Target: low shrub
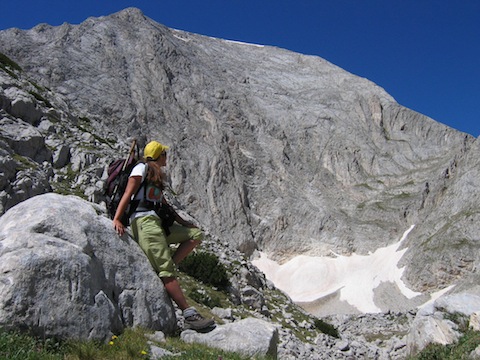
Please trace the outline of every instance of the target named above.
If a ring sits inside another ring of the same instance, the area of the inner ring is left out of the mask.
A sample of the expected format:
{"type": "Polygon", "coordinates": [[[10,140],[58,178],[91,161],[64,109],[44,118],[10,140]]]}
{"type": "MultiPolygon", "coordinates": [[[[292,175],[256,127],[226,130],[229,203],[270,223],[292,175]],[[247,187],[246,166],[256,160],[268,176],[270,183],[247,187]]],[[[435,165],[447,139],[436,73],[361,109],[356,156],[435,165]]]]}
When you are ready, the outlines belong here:
{"type": "Polygon", "coordinates": [[[225,289],[229,284],[229,278],[225,267],[219,261],[217,256],[213,254],[205,252],[195,252],[186,257],[180,264],[179,269],[194,278],[206,284],[211,285],[220,289],[225,289]]]}
{"type": "Polygon", "coordinates": [[[339,334],[336,328],[332,325],[327,323],[320,319],[316,318],[314,321],[314,324],[316,328],[317,329],[323,333],[332,336],[336,338],[339,338],[339,334]]]}

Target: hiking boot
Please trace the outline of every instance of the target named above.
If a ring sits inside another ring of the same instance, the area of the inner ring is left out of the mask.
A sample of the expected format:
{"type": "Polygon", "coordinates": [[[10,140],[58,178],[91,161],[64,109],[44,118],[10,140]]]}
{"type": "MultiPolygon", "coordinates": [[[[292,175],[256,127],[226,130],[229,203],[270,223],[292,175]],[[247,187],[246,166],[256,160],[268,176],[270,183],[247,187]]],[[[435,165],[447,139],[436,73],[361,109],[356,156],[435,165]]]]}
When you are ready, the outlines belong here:
{"type": "Polygon", "coordinates": [[[215,323],[213,319],[206,319],[198,313],[196,313],[190,316],[186,317],[185,316],[184,329],[200,330],[208,328],[213,326],[215,323]]]}

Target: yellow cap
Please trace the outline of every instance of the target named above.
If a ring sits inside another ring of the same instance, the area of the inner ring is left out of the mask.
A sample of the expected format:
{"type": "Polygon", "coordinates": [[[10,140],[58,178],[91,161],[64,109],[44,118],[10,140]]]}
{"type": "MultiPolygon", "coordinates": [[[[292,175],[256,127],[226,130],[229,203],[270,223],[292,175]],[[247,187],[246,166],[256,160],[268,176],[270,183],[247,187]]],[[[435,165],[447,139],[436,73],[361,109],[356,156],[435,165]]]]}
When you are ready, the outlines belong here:
{"type": "Polygon", "coordinates": [[[144,156],[147,160],[149,158],[153,160],[156,160],[161,154],[169,149],[169,147],[160,143],[156,141],[151,141],[145,146],[144,151],[144,156]]]}

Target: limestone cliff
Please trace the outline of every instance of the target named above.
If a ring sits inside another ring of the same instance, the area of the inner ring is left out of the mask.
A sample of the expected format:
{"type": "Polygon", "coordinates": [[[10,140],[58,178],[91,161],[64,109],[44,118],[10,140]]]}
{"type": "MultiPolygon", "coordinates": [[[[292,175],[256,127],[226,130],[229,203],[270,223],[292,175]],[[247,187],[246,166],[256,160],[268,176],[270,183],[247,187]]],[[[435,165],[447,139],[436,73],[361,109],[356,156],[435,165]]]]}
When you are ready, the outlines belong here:
{"type": "Polygon", "coordinates": [[[374,83],[354,75],[318,57],[304,55],[277,48],[231,42],[170,29],[147,18],[137,9],[128,9],[107,17],[91,18],[79,25],[66,24],[56,27],[41,24],[30,30],[11,29],[0,32],[0,49],[15,65],[5,62],[0,71],[1,170],[0,195],[3,212],[18,202],[38,193],[52,191],[68,192],[70,187],[94,201],[101,202],[101,186],[105,167],[111,159],[127,149],[129,137],[137,137],[142,144],[153,138],[170,145],[169,173],[179,201],[206,229],[250,255],[257,248],[281,260],[298,254],[327,255],[332,251],[339,254],[364,254],[396,242],[411,225],[416,225],[405,244],[408,250],[402,260],[407,285],[417,291],[432,291],[460,281],[476,282],[479,257],[480,150],[478,140],[404,107],[374,83]]]}

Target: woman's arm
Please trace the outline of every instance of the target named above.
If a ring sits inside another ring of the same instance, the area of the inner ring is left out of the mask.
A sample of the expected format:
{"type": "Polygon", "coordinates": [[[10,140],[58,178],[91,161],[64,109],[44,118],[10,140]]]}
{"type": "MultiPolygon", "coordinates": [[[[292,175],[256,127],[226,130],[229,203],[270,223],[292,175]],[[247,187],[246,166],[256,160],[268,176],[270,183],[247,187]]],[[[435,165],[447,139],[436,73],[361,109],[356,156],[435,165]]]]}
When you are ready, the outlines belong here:
{"type": "Polygon", "coordinates": [[[121,237],[125,232],[125,226],[122,224],[121,219],[130,201],[132,196],[137,192],[142,183],[142,176],[133,176],[129,177],[125,191],[120,201],[116,212],[113,221],[113,227],[121,237]]]}
{"type": "Polygon", "coordinates": [[[170,210],[174,215],[174,220],[179,224],[186,227],[191,228],[196,228],[198,227],[190,222],[189,222],[182,218],[168,202],[164,196],[162,200],[163,204],[165,204],[170,210]]]}
{"type": "Polygon", "coordinates": [[[197,228],[197,226],[183,219],[178,213],[174,212],[175,214],[175,221],[181,225],[190,228],[197,228]]]}

